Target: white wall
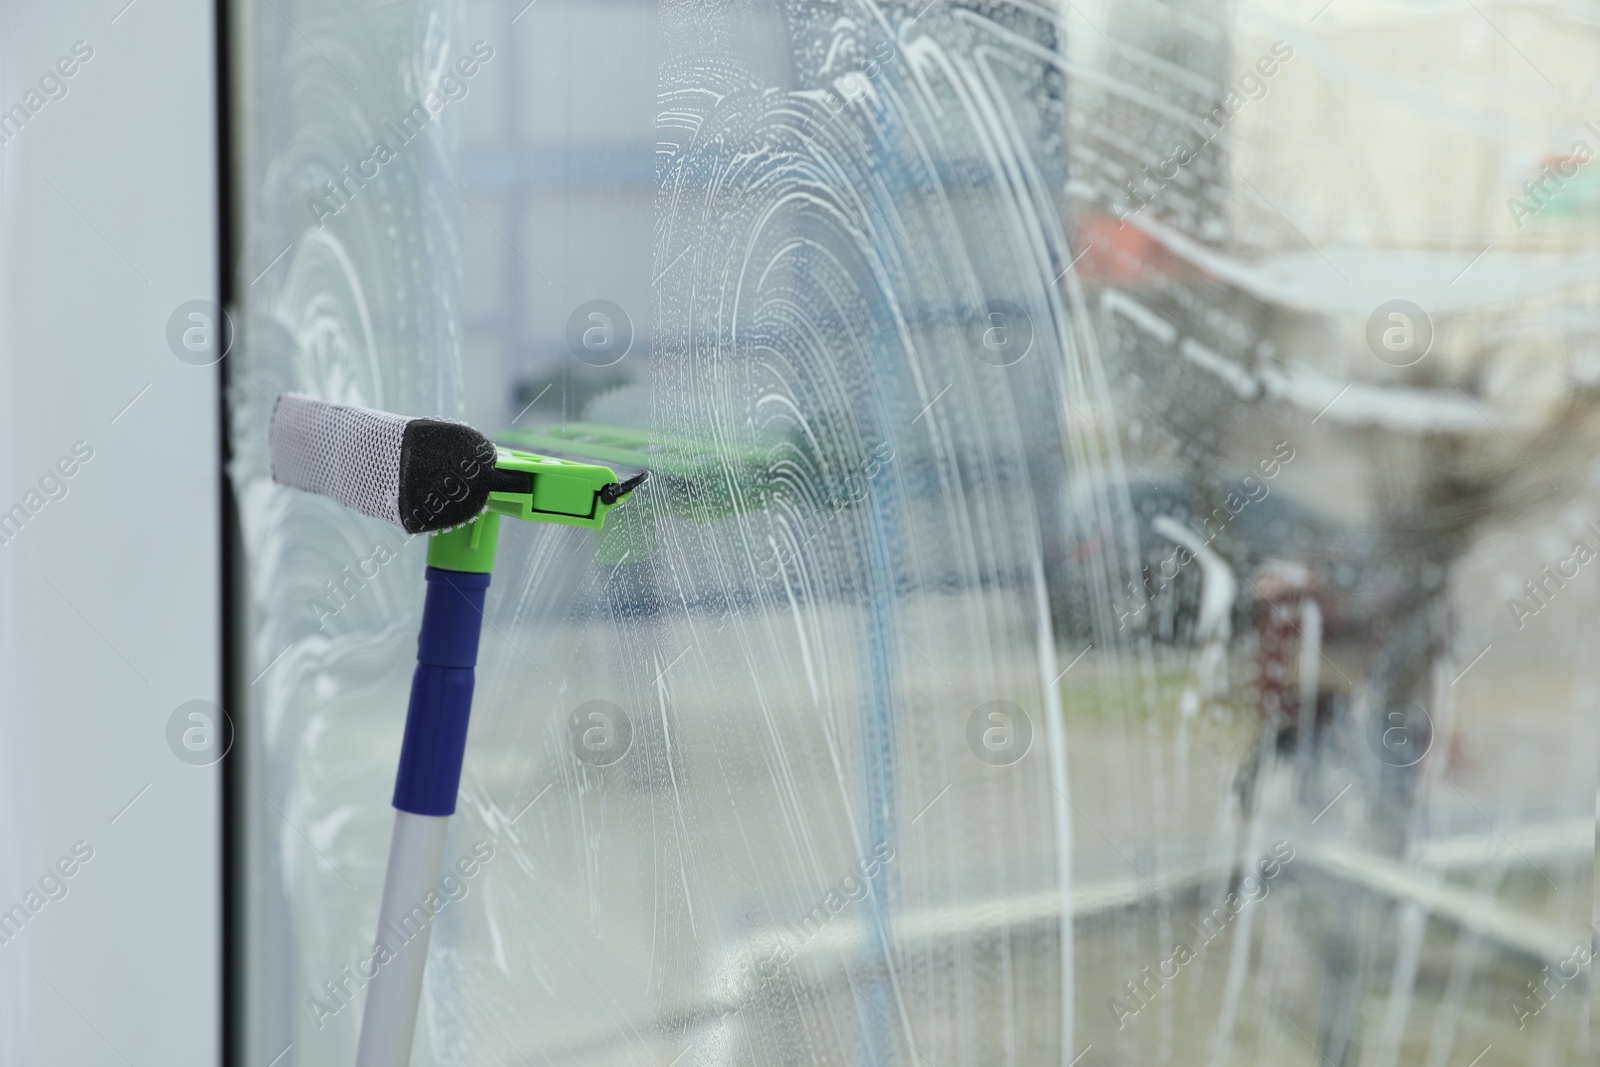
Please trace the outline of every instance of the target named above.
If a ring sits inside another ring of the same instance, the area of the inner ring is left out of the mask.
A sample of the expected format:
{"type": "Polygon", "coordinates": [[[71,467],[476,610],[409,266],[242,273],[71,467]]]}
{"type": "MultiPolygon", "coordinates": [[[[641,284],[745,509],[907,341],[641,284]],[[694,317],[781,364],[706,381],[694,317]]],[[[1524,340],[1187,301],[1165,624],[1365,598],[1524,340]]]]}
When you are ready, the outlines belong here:
{"type": "Polygon", "coordinates": [[[19,102],[77,41],[94,53],[67,81],[67,95],[44,104],[0,149],[0,512],[18,503],[79,440],[94,454],[0,549],[0,912],[19,902],[81,840],[94,855],[66,881],[67,895],[43,907],[0,947],[0,1066],[122,1063],[173,1066],[217,1062],[219,1046],[219,768],[187,765],[168,748],[167,720],[187,700],[219,700],[218,367],[195,367],[176,358],[165,339],[169,316],[182,302],[216,296],[216,174],[212,5],[195,0],[76,3],[12,0],[0,7],[0,109],[19,102]]]}

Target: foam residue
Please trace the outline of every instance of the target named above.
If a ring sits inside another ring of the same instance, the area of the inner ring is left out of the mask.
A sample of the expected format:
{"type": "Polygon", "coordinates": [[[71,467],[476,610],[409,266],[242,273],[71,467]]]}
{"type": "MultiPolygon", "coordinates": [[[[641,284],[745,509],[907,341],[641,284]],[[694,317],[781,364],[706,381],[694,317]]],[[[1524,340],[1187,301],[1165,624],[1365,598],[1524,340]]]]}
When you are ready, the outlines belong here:
{"type": "MultiPolygon", "coordinates": [[[[1201,12],[1187,4],[671,2],[660,10],[651,343],[600,410],[639,411],[659,468],[600,532],[505,522],[487,609],[466,771],[447,856],[493,851],[437,920],[416,1061],[435,1063],[1404,1063],[1565,1063],[1582,1018],[1576,984],[1519,1031],[1504,1001],[1588,925],[1589,860],[1571,829],[1593,803],[1592,582],[1547,587],[1524,632],[1506,610],[1600,518],[1591,469],[1592,298],[1584,250],[1560,242],[1527,250],[1546,291],[1491,306],[1471,294],[1524,270],[1436,243],[1395,256],[1367,228],[1399,211],[1387,172],[1329,193],[1299,129],[1369,38],[1271,11],[1201,12]],[[1430,356],[1386,361],[1366,340],[1368,308],[1412,275],[1437,312],[1430,356]],[[1275,72],[1135,218],[1127,186],[1273,54],[1275,72]]],[[[291,252],[249,292],[231,398],[245,549],[251,686],[244,730],[251,800],[252,1042],[295,1049],[295,1063],[348,1062],[360,1010],[359,989],[325,1019],[309,1005],[368,951],[388,833],[388,803],[421,593],[421,544],[265,480],[265,414],[281,388],[413,414],[455,413],[461,226],[446,140],[429,137],[327,228],[306,224],[303,198],[458,51],[447,10],[427,3],[375,13],[300,10],[261,81],[288,95],[290,119],[257,130],[249,258],[291,252]],[[325,619],[309,608],[348,568],[364,577],[325,619]]],[[[1416,131],[1466,89],[1452,83],[1404,97],[1392,122],[1416,131]]]]}

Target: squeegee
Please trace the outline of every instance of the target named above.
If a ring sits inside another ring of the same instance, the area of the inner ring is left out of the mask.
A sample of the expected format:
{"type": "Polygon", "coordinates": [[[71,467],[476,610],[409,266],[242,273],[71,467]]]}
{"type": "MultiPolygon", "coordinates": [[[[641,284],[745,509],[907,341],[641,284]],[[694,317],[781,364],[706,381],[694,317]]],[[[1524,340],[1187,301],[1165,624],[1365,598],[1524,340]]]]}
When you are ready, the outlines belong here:
{"type": "Polygon", "coordinates": [[[393,934],[438,885],[449,817],[454,813],[464,754],[483,610],[494,562],[501,517],[600,530],[608,512],[646,479],[646,471],[620,461],[637,454],[638,440],[606,436],[601,463],[581,458],[588,432],[562,436],[560,456],[501,447],[467,424],[445,419],[409,417],[322,401],[288,392],[275,405],[269,436],[273,479],[282,484],[327,496],[360,513],[393,523],[411,534],[430,534],[425,575],[427,588],[393,801],[396,813],[373,958],[378,966],[368,985],[356,1067],[406,1067],[410,1058],[431,926],[404,941],[393,934]]]}

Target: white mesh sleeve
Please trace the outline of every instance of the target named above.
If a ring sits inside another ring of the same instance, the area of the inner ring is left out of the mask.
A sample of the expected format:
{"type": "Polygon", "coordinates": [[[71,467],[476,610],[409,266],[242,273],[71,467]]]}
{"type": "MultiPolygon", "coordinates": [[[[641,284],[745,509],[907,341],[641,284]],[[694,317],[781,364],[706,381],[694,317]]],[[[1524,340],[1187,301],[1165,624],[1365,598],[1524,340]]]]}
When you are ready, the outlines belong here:
{"type": "Polygon", "coordinates": [[[269,432],[272,476],[279,483],[330,497],[358,512],[402,526],[399,503],[400,473],[404,433],[412,418],[322,401],[303,394],[285,393],[277,400],[269,432]]]}

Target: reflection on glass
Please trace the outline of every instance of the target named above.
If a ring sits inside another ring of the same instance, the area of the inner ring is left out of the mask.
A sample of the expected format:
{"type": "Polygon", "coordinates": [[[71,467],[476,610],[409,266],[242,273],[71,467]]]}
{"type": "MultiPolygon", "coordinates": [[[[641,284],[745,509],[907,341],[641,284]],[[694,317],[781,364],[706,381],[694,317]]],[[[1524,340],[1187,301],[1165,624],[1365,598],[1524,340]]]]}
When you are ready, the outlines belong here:
{"type": "Polygon", "coordinates": [[[233,390],[249,582],[251,839],[252,1038],[314,1064],[349,1061],[361,991],[341,973],[370,943],[422,557],[396,533],[269,487],[259,440],[269,397],[284,387],[395,410],[463,415],[489,431],[616,424],[649,432],[657,474],[602,534],[516,526],[502,535],[453,852],[492,855],[439,918],[418,1056],[425,1062],[851,1063],[1574,1064],[1589,1054],[1596,762],[1594,631],[1600,504],[1594,473],[1597,291],[1597,28],[1565,8],[1111,4],[588,5],[549,0],[390,11],[285,5],[313,49],[261,12],[245,29],[259,94],[291,99],[290,120],[251,118],[250,257],[291,253],[248,294],[233,390]],[[314,220],[302,201],[432,91],[449,104],[334,216],[314,220]],[[382,538],[394,561],[343,582],[382,538]]]}

